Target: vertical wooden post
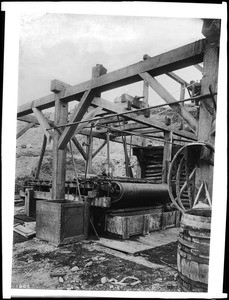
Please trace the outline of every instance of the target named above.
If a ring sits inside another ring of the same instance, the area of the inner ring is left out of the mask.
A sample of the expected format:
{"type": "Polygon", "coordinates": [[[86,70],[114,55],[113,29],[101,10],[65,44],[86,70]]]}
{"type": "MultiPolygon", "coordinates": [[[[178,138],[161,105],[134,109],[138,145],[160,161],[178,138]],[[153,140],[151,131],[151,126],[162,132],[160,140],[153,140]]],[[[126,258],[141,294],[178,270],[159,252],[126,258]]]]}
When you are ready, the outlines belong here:
{"type": "MultiPolygon", "coordinates": [[[[87,143],[89,148],[88,155],[87,172],[90,173],[92,172],[92,163],[93,155],[92,157],[93,149],[93,138],[92,136],[90,140],[89,136],[87,139],[87,143]]],[[[106,67],[105,69],[101,64],[97,64],[96,66],[92,68],[92,79],[95,78],[96,78],[107,73],[106,67]]],[[[98,97],[101,97],[101,93],[98,93],[94,96],[98,97]]]]}
{"type": "MultiPolygon", "coordinates": [[[[143,80],[143,97],[144,95],[143,101],[148,104],[149,89],[149,85],[146,80],[143,80]]],[[[142,145],[143,147],[146,146],[146,138],[143,138],[142,141],[142,145]]]]}
{"type": "MultiPolygon", "coordinates": [[[[180,100],[184,100],[185,98],[185,84],[181,84],[180,95],[180,100]]],[[[184,106],[184,102],[180,102],[182,103],[180,104],[184,106]]]]}
{"type": "MultiPolygon", "coordinates": [[[[64,199],[65,197],[65,187],[66,167],[66,148],[63,150],[58,149],[58,142],[60,135],[59,130],[58,132],[55,128],[54,132],[53,145],[53,162],[52,185],[52,199],[64,199]]],[[[55,103],[55,110],[54,125],[58,126],[59,125],[67,123],[68,119],[68,104],[63,102],[61,99],[57,99],[55,103]]]]}
{"type": "Polygon", "coordinates": [[[92,163],[93,155],[92,157],[93,149],[93,137],[89,138],[91,137],[87,136],[87,144],[88,146],[86,147],[90,147],[88,149],[88,157],[87,170],[87,174],[92,172],[92,163]]]}
{"type": "Polygon", "coordinates": [[[173,136],[172,132],[164,132],[164,144],[163,159],[162,176],[162,183],[167,183],[167,175],[172,156],[172,136],[173,136]]]}
{"type": "MultiPolygon", "coordinates": [[[[206,36],[206,40],[208,41],[204,55],[203,66],[203,76],[201,86],[201,95],[209,94],[209,86],[213,93],[217,92],[218,68],[219,49],[218,46],[219,42],[218,41],[219,36],[217,32],[219,33],[219,28],[215,27],[215,30],[211,30],[214,28],[214,21],[209,25],[209,20],[205,20],[203,26],[202,33],[206,36]]],[[[214,135],[211,135],[212,126],[215,119],[215,114],[214,103],[213,99],[210,97],[200,102],[199,120],[198,141],[210,143],[214,146],[215,139],[214,135]]],[[[207,184],[209,193],[212,198],[213,174],[213,167],[203,160],[201,160],[197,169],[196,176],[196,184],[197,191],[204,180],[207,184]]],[[[216,96],[214,96],[214,97],[216,101],[216,96]]]]}

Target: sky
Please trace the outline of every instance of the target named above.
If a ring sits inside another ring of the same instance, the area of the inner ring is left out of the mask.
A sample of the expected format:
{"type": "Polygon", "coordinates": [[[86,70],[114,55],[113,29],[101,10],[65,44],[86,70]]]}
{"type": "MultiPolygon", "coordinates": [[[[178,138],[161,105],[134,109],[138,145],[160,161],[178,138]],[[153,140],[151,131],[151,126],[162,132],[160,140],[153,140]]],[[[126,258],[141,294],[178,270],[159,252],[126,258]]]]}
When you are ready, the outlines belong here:
{"type": "MultiPolygon", "coordinates": [[[[18,106],[49,94],[51,80],[58,79],[72,85],[90,80],[92,67],[100,63],[110,72],[127,66],[142,60],[144,54],[154,56],[205,37],[201,34],[203,20],[199,18],[165,18],[124,16],[45,13],[26,13],[21,16],[20,23],[18,90],[18,106]]],[[[143,82],[133,84],[103,93],[102,97],[110,101],[124,93],[132,95],[142,96],[143,90],[143,82]]],[[[157,78],[174,96],[179,98],[180,86],[173,80],[164,75],[157,78]]],[[[201,74],[194,66],[184,70],[180,70],[176,73],[189,82],[191,80],[197,80],[201,79],[201,74]]],[[[150,89],[149,100],[150,105],[162,103],[161,98],[150,89]]]]}

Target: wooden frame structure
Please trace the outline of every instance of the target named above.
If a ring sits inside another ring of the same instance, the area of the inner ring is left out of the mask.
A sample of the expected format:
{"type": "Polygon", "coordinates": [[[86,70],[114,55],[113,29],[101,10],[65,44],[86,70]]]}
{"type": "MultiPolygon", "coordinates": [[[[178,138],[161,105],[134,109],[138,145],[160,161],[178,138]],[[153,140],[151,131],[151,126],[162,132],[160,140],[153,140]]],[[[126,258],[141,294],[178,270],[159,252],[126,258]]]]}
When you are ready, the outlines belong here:
{"type": "MultiPolygon", "coordinates": [[[[37,123],[42,127],[45,138],[53,138],[53,167],[52,190],[52,199],[63,199],[65,194],[66,157],[67,145],[71,139],[83,157],[89,164],[89,170],[91,166],[91,160],[107,143],[106,129],[99,132],[88,128],[89,121],[97,116],[105,117],[107,115],[111,117],[103,121],[106,124],[120,121],[117,115],[125,114],[125,120],[135,121],[120,128],[135,132],[163,132],[165,144],[164,153],[164,168],[163,181],[166,182],[166,172],[171,156],[171,142],[174,136],[194,141],[201,141],[208,142],[214,145],[215,104],[216,96],[212,96],[217,92],[217,76],[219,45],[220,21],[215,19],[210,22],[205,20],[202,31],[206,38],[153,57],[144,56],[143,61],[110,73],[101,65],[96,65],[92,71],[92,78],[88,81],[72,86],[57,80],[51,82],[51,94],[18,107],[17,116],[18,120],[30,123],[18,133],[17,138],[37,123]],[[146,103],[148,98],[148,88],[151,87],[179,116],[187,125],[190,130],[179,129],[172,124],[166,124],[153,118],[138,114],[137,111],[116,103],[109,102],[101,97],[101,93],[116,88],[143,80],[144,87],[143,91],[146,103]],[[201,94],[205,96],[204,101],[200,101],[200,113],[199,122],[189,113],[181,103],[173,103],[177,100],[156,80],[156,76],[164,74],[177,81],[181,86],[181,100],[184,99],[183,89],[189,84],[177,75],[173,71],[193,65],[203,73],[201,94]],[[93,152],[91,146],[87,154],[76,137],[78,133],[94,138],[99,138],[104,140],[101,146],[93,152]],[[55,116],[53,122],[47,119],[41,110],[55,107],[55,116]],[[74,101],[78,102],[69,120],[68,118],[68,103],[74,101]],[[89,107],[94,107],[97,109],[87,112],[89,107]],[[203,62],[203,69],[198,65],[203,62]]],[[[212,169],[202,161],[198,172],[197,187],[204,181],[208,183],[210,194],[212,190],[212,169]]],[[[111,141],[122,142],[122,131],[110,134],[111,141]]]]}

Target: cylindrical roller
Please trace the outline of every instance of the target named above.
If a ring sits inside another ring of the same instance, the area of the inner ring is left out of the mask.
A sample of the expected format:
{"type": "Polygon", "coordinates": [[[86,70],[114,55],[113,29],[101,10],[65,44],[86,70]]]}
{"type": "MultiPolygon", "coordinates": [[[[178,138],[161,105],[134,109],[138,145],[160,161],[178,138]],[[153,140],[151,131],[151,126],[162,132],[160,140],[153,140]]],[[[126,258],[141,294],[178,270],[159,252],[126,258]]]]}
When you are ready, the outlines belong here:
{"type": "Polygon", "coordinates": [[[140,206],[145,205],[152,205],[160,203],[164,203],[168,201],[168,188],[167,184],[135,183],[123,182],[112,182],[114,192],[110,194],[112,204],[116,204],[124,206],[127,204],[140,206]]]}

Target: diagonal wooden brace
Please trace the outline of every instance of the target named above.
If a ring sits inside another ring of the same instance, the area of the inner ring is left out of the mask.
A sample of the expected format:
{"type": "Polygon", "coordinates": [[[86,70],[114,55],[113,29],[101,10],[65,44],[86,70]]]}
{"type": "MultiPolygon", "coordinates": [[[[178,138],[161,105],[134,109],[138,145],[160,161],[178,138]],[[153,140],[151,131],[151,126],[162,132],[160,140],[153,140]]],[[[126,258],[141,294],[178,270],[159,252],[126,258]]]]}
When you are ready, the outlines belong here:
{"type": "Polygon", "coordinates": [[[32,109],[44,133],[48,139],[51,137],[53,138],[53,132],[50,130],[48,129],[51,129],[50,125],[47,119],[40,110],[34,107],[32,109]]]}
{"type": "MultiPolygon", "coordinates": [[[[77,107],[74,108],[73,114],[70,120],[69,121],[70,123],[75,122],[82,120],[83,117],[86,111],[90,105],[95,95],[96,91],[94,90],[88,89],[90,90],[85,91],[81,100],[77,107]]],[[[73,136],[78,125],[79,124],[76,124],[69,127],[66,127],[61,135],[59,139],[58,146],[59,149],[64,149],[71,138],[73,136]]]]}
{"type": "Polygon", "coordinates": [[[36,125],[34,124],[36,123],[28,123],[27,125],[20,130],[17,134],[16,139],[18,139],[20,137],[31,128],[36,125]]]}
{"type": "Polygon", "coordinates": [[[198,123],[196,119],[182,106],[179,103],[170,105],[171,101],[172,102],[176,101],[176,100],[160,83],[153,77],[148,73],[146,72],[140,74],[141,77],[148,82],[148,83],[163,100],[174,110],[179,114],[182,119],[186,122],[192,131],[196,134],[198,130],[198,123]]]}

